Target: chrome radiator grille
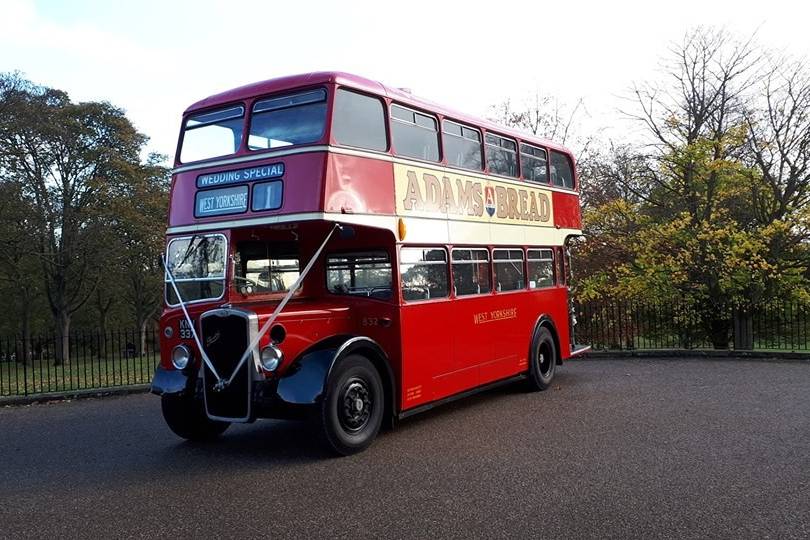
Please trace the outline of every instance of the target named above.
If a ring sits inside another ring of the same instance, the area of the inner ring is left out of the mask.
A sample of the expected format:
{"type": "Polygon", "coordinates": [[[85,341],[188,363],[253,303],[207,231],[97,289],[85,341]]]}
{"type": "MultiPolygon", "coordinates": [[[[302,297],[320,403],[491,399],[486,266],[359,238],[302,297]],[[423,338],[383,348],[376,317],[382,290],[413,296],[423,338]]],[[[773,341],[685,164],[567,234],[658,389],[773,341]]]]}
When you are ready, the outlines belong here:
{"type": "MultiPolygon", "coordinates": [[[[202,343],[206,353],[220,376],[224,379],[230,378],[249,343],[251,335],[251,318],[250,313],[231,309],[218,309],[204,313],[200,322],[202,343]]],[[[204,394],[207,413],[211,418],[233,421],[247,421],[250,416],[251,386],[254,363],[249,359],[239,369],[230,385],[221,390],[215,390],[216,378],[207,365],[203,367],[204,394]]]]}

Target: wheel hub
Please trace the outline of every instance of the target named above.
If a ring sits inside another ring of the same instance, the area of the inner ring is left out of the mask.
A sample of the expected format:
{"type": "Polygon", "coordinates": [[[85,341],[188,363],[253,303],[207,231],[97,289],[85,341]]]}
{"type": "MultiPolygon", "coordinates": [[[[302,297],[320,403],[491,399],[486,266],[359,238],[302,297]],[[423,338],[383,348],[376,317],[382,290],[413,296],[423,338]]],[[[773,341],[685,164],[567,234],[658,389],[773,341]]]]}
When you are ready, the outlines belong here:
{"type": "Polygon", "coordinates": [[[542,377],[547,377],[551,372],[553,366],[552,364],[553,360],[545,344],[542,344],[539,349],[538,354],[538,370],[542,377]]]}
{"type": "Polygon", "coordinates": [[[362,429],[368,423],[373,405],[370,391],[368,385],[364,380],[357,378],[353,378],[346,383],[341,394],[341,401],[339,407],[339,420],[343,428],[350,432],[356,432],[362,429]]]}

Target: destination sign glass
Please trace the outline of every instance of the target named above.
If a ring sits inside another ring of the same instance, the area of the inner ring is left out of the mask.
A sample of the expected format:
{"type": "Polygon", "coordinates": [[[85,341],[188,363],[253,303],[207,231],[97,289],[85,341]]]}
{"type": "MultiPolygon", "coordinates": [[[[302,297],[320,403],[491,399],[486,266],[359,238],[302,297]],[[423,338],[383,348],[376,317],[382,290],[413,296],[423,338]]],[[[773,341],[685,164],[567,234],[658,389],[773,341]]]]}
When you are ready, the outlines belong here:
{"type": "Polygon", "coordinates": [[[254,184],[253,188],[252,207],[252,211],[272,210],[280,208],[282,204],[283,183],[282,180],[262,183],[254,184]]]}
{"type": "Polygon", "coordinates": [[[199,218],[213,216],[242,213],[246,211],[248,207],[248,186],[244,185],[212,190],[198,191],[195,196],[195,217],[199,218]]]}
{"type": "Polygon", "coordinates": [[[256,167],[198,175],[196,182],[198,188],[214,187],[218,186],[280,177],[284,174],[285,168],[283,163],[275,163],[256,167]]]}

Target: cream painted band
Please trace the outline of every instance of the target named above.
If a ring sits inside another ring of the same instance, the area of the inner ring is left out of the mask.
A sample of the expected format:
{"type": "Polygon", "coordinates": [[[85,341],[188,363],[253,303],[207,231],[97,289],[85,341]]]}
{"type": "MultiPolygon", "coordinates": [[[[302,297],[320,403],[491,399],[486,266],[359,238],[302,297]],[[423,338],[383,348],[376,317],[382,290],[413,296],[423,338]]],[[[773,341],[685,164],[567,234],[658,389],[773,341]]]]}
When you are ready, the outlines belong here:
{"type": "Polygon", "coordinates": [[[526,182],[516,186],[496,178],[473,176],[460,171],[452,171],[395,163],[394,168],[396,211],[398,215],[405,217],[436,217],[451,220],[543,227],[553,227],[553,207],[551,191],[526,182]]]}
{"type": "Polygon", "coordinates": [[[220,159],[207,162],[180,166],[172,170],[172,174],[204,169],[226,165],[237,164],[300,154],[324,152],[360,157],[418,167],[428,168],[449,175],[461,175],[486,181],[496,181],[500,183],[506,183],[525,188],[528,186],[540,189],[578,195],[576,191],[549,185],[539,185],[513,178],[464,169],[446,167],[434,162],[426,162],[396,157],[384,153],[326,145],[316,145],[290,149],[281,149],[274,151],[237,157],[220,159]]]}
{"type": "MultiPolygon", "coordinates": [[[[551,246],[562,245],[568,236],[581,234],[581,230],[550,227],[539,227],[522,224],[454,221],[442,218],[403,217],[406,233],[403,244],[525,245],[551,246]]],[[[296,222],[321,220],[360,226],[366,226],[387,229],[398,239],[398,217],[382,215],[326,213],[313,212],[216,222],[167,228],[167,235],[190,233],[255,226],[263,226],[296,222]]]]}

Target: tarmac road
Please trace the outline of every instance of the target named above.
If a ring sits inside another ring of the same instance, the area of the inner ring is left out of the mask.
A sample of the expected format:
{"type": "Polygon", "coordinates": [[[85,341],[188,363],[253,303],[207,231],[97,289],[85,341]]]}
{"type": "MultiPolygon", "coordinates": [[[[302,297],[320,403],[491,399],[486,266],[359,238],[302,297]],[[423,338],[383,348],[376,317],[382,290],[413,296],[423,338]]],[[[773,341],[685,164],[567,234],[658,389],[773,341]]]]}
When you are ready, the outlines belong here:
{"type": "Polygon", "coordinates": [[[519,385],[502,388],[406,420],[395,431],[383,433],[367,452],[348,458],[332,458],[311,440],[309,432],[298,423],[269,421],[232,427],[218,443],[200,445],[180,441],[163,425],[157,396],[146,395],[0,408],[0,537],[149,537],[383,538],[668,537],[781,538],[810,536],[810,363],[706,360],[599,360],[575,360],[563,366],[551,390],[538,394],[524,393],[519,385]]]}

